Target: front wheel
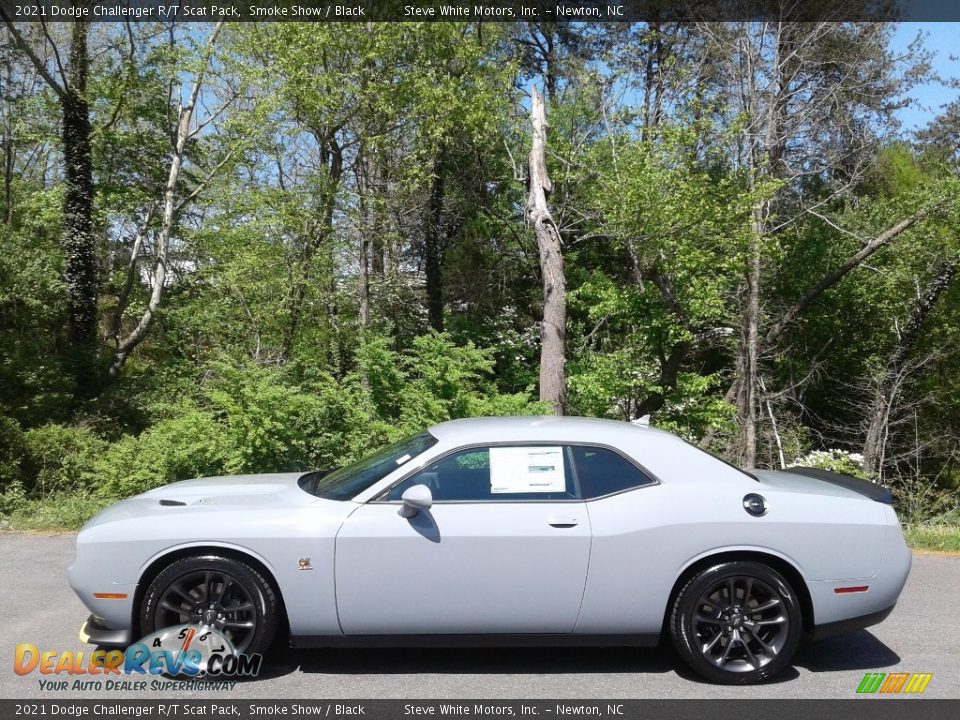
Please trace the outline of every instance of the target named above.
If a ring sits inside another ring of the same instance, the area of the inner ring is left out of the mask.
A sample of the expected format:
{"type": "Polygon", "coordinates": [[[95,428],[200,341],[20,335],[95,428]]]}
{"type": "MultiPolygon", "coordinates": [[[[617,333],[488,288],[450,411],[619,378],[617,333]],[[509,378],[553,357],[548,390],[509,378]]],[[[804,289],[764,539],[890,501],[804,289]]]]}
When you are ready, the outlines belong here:
{"type": "Polygon", "coordinates": [[[690,579],[678,594],[672,610],[670,628],[674,645],[686,663],[698,673],[713,682],[744,685],[766,680],[785,668],[792,658],[801,637],[801,614],[796,594],[785,579],[773,569],[758,562],[737,561],[722,563],[706,568],[690,579]]]}
{"type": "Polygon", "coordinates": [[[272,586],[255,568],[235,559],[211,555],[181,559],[172,563],[156,576],[144,594],[140,612],[140,626],[144,635],[172,626],[190,624],[214,628],[228,637],[238,653],[264,653],[270,645],[278,626],[278,601],[272,586]]]}

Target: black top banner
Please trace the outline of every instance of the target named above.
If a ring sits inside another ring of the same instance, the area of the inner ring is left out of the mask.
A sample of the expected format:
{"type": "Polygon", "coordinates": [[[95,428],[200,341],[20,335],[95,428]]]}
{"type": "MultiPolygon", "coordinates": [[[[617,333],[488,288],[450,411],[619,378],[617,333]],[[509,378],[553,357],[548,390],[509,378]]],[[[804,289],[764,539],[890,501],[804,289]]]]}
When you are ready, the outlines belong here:
{"type": "Polygon", "coordinates": [[[760,20],[813,21],[960,21],[960,0],[472,0],[61,0],[0,0],[0,16],[5,21],[36,22],[115,22],[119,21],[202,22],[228,21],[373,22],[623,22],[652,21],[671,22],[760,20]]]}

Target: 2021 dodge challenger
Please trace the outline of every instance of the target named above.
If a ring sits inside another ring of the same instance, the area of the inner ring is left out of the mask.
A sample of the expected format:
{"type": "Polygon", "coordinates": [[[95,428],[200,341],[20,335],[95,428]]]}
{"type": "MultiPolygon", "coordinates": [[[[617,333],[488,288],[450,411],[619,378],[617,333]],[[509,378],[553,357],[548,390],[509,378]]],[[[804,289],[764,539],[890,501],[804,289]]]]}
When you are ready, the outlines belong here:
{"type": "Polygon", "coordinates": [[[92,614],[80,636],[95,644],[121,646],[162,628],[190,623],[215,628],[231,639],[238,652],[262,653],[283,626],[295,647],[577,644],[651,646],[667,635],[689,666],[713,682],[743,684],[765,680],[787,666],[801,638],[861,628],[881,621],[890,613],[905,583],[912,561],[887,489],[859,479],[815,469],[743,472],[666,432],[622,422],[578,418],[516,417],[466,419],[442,423],[337,471],[206,478],[173,483],[117,503],[94,517],[80,532],[69,582],[92,614]]]}

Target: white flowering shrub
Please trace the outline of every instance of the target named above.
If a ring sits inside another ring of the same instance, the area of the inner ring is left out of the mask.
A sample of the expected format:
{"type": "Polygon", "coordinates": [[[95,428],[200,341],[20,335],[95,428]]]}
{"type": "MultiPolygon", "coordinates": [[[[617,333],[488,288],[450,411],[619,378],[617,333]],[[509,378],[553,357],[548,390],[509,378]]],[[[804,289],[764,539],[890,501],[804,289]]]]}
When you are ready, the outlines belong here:
{"type": "Polygon", "coordinates": [[[863,469],[863,456],[859,453],[852,453],[838,449],[829,449],[827,450],[814,450],[801,457],[796,458],[788,467],[815,467],[849,475],[872,481],[876,479],[863,469]]]}

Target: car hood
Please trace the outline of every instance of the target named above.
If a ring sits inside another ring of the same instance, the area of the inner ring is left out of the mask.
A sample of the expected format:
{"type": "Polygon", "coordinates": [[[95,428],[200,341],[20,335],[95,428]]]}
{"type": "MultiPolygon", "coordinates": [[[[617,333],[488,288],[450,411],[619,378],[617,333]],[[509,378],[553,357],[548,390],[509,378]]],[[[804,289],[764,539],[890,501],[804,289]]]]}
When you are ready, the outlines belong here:
{"type": "MultiPolygon", "coordinates": [[[[324,504],[335,504],[331,501],[321,500],[298,488],[298,480],[304,473],[286,473],[226,476],[186,480],[159,487],[119,502],[105,509],[91,519],[84,528],[93,527],[107,522],[163,515],[179,515],[189,513],[302,507],[307,505],[324,504]]],[[[339,506],[344,503],[334,503],[339,506]]]]}
{"type": "Polygon", "coordinates": [[[297,483],[303,472],[263,474],[237,475],[201,478],[175,482],[146,492],[137,497],[156,498],[189,503],[208,498],[240,502],[295,489],[299,490],[297,483]]]}

